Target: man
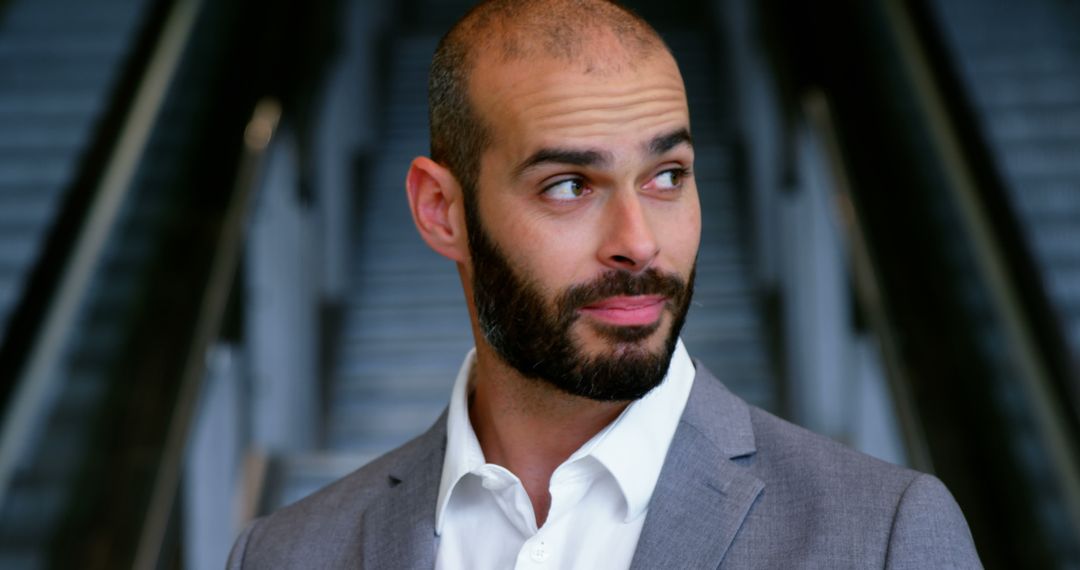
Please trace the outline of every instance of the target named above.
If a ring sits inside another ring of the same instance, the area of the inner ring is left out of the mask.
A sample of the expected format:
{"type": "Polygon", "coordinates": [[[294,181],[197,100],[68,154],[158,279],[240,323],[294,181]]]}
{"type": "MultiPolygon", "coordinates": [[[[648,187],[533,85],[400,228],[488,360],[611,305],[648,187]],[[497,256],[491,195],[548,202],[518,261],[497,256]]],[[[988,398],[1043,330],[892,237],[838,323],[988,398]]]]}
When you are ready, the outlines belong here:
{"type": "Polygon", "coordinates": [[[250,526],[238,540],[230,560],[231,568],[505,568],[509,567],[600,568],[979,567],[963,514],[938,480],[871,459],[781,421],[741,401],[689,357],[678,338],[691,295],[701,225],[689,117],[682,79],[669,51],[651,27],[618,6],[598,0],[494,1],[476,7],[446,35],[435,54],[430,83],[432,158],[415,158],[406,177],[408,199],[419,233],[432,248],[458,264],[477,346],[460,371],[448,411],[427,433],[321,491],[250,526]]]}

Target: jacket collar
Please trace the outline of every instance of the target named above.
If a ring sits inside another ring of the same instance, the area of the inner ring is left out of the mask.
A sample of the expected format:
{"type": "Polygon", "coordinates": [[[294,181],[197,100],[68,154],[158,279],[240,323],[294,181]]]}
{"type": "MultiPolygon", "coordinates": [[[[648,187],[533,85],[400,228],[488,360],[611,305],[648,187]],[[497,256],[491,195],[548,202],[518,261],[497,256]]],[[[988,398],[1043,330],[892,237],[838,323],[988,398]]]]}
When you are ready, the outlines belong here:
{"type": "Polygon", "coordinates": [[[365,568],[434,568],[437,542],[435,532],[435,508],[441,470],[445,453],[446,431],[446,411],[442,415],[428,431],[412,442],[401,460],[395,463],[388,472],[386,481],[387,489],[365,511],[361,521],[361,553],[365,568]]]}
{"type": "MultiPolygon", "coordinates": [[[[765,485],[731,460],[754,454],[756,449],[748,405],[728,391],[700,362],[695,361],[696,375],[689,399],[672,441],[652,498],[631,568],[686,567],[718,567],[749,510],[765,485]]],[[[361,522],[361,550],[366,567],[434,568],[437,540],[435,532],[435,511],[446,444],[446,412],[425,434],[416,439],[389,472],[386,491],[366,511],[361,522]]]]}
{"type": "Polygon", "coordinates": [[[631,568],[689,567],[713,568],[718,567],[754,502],[764,487],[763,482],[732,461],[756,452],[749,408],[746,403],[732,394],[697,361],[697,372],[690,398],[673,440],[658,484],[653,494],[631,568]]]}

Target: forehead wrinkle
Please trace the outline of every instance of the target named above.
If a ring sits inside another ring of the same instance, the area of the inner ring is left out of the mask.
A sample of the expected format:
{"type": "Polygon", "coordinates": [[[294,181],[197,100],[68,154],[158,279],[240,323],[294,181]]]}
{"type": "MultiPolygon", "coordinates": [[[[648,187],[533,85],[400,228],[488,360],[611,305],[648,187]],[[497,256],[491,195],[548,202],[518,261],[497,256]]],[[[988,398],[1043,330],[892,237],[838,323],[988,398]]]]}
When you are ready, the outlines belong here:
{"type": "Polygon", "coordinates": [[[675,88],[659,88],[640,93],[628,94],[621,97],[611,97],[601,94],[573,98],[566,96],[547,97],[542,101],[524,101],[526,109],[521,119],[528,122],[534,121],[539,126],[562,126],[576,123],[583,124],[594,122],[634,122],[644,118],[675,114],[688,115],[683,91],[675,88]]]}
{"type": "Polygon", "coordinates": [[[602,86],[588,85],[566,90],[545,89],[523,90],[519,97],[524,116],[530,117],[579,112],[618,112],[639,106],[643,108],[661,105],[672,105],[685,109],[686,97],[681,82],[670,85],[653,85],[642,88],[639,84],[606,89],[602,86]]]}
{"type": "Polygon", "coordinates": [[[588,137],[609,135],[611,126],[622,127],[639,131],[648,129],[654,125],[660,126],[666,123],[687,124],[687,116],[685,112],[680,110],[672,110],[658,113],[653,110],[643,110],[630,116],[624,113],[598,113],[585,111],[568,113],[547,118],[536,122],[538,129],[554,129],[570,131],[564,135],[571,135],[575,137],[588,137]]]}
{"type": "Polygon", "coordinates": [[[629,85],[611,85],[606,82],[596,81],[581,82],[579,74],[569,77],[546,77],[537,81],[529,81],[528,77],[523,78],[525,83],[533,83],[530,87],[519,83],[506,85],[511,91],[525,91],[521,95],[522,99],[531,100],[530,105],[535,106],[560,102],[566,99],[574,99],[588,105],[611,107],[622,105],[628,105],[658,97],[674,97],[685,100],[685,90],[680,76],[673,73],[663,77],[659,75],[644,81],[636,81],[629,85]]]}
{"type": "Polygon", "coordinates": [[[603,94],[587,95],[574,98],[572,104],[568,105],[568,96],[553,97],[540,101],[529,102],[528,114],[533,115],[560,114],[583,112],[616,113],[639,106],[644,107],[673,104],[682,107],[684,102],[683,91],[675,89],[656,89],[622,96],[610,96],[603,94]],[[570,111],[564,108],[570,106],[570,111]]]}

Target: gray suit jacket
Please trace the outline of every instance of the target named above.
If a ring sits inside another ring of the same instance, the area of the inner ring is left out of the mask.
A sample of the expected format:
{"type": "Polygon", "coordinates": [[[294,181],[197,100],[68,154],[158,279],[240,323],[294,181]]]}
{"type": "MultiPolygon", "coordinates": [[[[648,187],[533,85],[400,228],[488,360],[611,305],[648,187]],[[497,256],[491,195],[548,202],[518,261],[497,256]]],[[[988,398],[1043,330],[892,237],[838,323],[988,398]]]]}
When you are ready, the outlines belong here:
{"type": "MultiPolygon", "coordinates": [[[[653,495],[631,568],[912,568],[980,568],[980,564],[964,517],[948,491],[937,478],[878,461],[776,418],[734,396],[698,362],[695,382],[653,495]]],[[[228,563],[230,569],[295,568],[432,568],[438,541],[434,531],[435,505],[444,454],[446,415],[424,434],[309,497],[251,524],[237,540],[228,563]]],[[[483,548],[484,536],[476,536],[477,548],[483,548]]]]}

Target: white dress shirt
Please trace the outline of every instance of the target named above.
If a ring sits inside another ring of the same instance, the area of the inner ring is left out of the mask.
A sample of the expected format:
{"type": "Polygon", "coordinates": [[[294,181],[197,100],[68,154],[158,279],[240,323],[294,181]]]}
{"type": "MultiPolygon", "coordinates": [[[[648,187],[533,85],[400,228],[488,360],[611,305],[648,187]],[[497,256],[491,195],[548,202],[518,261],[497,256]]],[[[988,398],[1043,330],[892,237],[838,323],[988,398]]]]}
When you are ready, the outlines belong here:
{"type": "Polygon", "coordinates": [[[646,511],[693,382],[695,369],[680,339],[675,350],[665,380],[643,398],[630,404],[621,415],[577,450],[553,472],[550,483],[551,504],[546,522],[538,529],[531,502],[521,482],[513,473],[500,466],[486,462],[468,415],[469,376],[475,361],[475,350],[467,355],[454,385],[448,413],[447,445],[436,509],[436,532],[439,536],[436,564],[437,569],[576,568],[588,569],[629,568],[645,518],[646,511]]]}

